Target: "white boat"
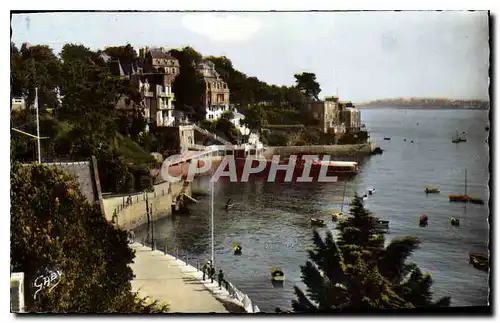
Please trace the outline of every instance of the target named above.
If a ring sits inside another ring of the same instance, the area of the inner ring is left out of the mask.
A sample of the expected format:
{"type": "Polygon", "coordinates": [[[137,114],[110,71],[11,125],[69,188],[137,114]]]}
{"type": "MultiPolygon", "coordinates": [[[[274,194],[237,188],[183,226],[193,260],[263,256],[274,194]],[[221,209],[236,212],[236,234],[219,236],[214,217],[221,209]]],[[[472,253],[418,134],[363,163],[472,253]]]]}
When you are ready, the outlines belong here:
{"type": "Polygon", "coordinates": [[[370,195],[374,194],[376,190],[374,189],[376,188],[371,187],[369,188],[368,189],[368,194],[370,195]]]}

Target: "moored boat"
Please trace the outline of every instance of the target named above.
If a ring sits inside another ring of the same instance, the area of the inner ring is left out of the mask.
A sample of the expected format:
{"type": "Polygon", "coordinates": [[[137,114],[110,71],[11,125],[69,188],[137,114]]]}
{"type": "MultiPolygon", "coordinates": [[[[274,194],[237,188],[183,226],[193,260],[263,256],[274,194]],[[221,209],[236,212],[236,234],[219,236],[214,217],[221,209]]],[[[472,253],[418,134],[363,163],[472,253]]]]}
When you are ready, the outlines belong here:
{"type": "Polygon", "coordinates": [[[242,253],[242,248],[240,244],[238,243],[234,243],[233,246],[234,255],[241,255],[242,253]]]}
{"type": "Polygon", "coordinates": [[[465,170],[465,179],[464,190],[464,194],[453,194],[449,195],[449,201],[452,202],[463,202],[465,203],[469,202],[470,198],[467,194],[467,170],[465,170]]]}
{"type": "Polygon", "coordinates": [[[419,225],[423,227],[428,225],[428,219],[427,215],[426,215],[422,213],[419,218],[419,225]]]}
{"type": "Polygon", "coordinates": [[[452,217],[451,219],[450,217],[450,222],[452,226],[460,226],[460,220],[458,218],[452,217]]]}
{"type": "Polygon", "coordinates": [[[465,132],[462,133],[462,135],[459,135],[457,130],[456,136],[453,137],[452,140],[453,143],[466,142],[467,140],[465,136],[465,132]]]}
{"type": "Polygon", "coordinates": [[[389,137],[385,137],[382,139],[387,140],[391,140],[391,138],[389,137]]]}
{"type": "Polygon", "coordinates": [[[488,271],[489,267],[489,258],[487,254],[485,253],[470,253],[469,256],[469,263],[473,265],[475,267],[474,268],[485,271],[488,271]]]}
{"type": "Polygon", "coordinates": [[[334,212],[336,213],[332,214],[332,221],[342,220],[345,216],[343,212],[334,212]]]}
{"type": "Polygon", "coordinates": [[[373,195],[375,192],[375,188],[371,187],[369,188],[368,189],[368,195],[373,195]]]}
{"type": "Polygon", "coordinates": [[[285,278],[285,276],[284,272],[280,268],[274,267],[271,271],[271,280],[274,282],[284,282],[285,278]]]}
{"type": "Polygon", "coordinates": [[[465,203],[469,201],[470,199],[471,198],[467,195],[463,194],[452,194],[450,195],[449,196],[449,201],[456,202],[465,202],[465,203]]]}
{"type": "Polygon", "coordinates": [[[425,188],[425,192],[426,194],[433,193],[438,193],[440,192],[440,188],[436,186],[426,186],[425,188]]]}
{"type": "Polygon", "coordinates": [[[325,225],[324,220],[316,218],[311,218],[310,221],[312,225],[320,226],[324,226],[325,225]]]}

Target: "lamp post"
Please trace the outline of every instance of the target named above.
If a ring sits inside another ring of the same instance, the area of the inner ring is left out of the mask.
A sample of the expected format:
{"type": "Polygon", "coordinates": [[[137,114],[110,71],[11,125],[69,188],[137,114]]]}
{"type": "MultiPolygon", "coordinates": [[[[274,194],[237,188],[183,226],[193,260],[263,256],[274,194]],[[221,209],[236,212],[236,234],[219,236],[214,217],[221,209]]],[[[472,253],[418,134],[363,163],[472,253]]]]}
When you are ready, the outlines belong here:
{"type": "Polygon", "coordinates": [[[211,259],[213,267],[215,265],[214,258],[214,187],[213,174],[210,178],[211,192],[211,259]]]}

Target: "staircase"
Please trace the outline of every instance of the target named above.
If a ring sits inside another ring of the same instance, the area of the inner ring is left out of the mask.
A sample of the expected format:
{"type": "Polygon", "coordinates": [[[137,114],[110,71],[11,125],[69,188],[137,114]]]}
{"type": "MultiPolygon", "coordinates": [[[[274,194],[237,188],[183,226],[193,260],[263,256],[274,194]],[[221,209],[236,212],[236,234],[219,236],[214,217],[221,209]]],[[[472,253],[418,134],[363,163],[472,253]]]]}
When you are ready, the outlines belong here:
{"type": "Polygon", "coordinates": [[[198,126],[194,124],[193,125],[193,129],[207,136],[224,144],[225,145],[231,145],[233,144],[220,137],[198,126]]]}

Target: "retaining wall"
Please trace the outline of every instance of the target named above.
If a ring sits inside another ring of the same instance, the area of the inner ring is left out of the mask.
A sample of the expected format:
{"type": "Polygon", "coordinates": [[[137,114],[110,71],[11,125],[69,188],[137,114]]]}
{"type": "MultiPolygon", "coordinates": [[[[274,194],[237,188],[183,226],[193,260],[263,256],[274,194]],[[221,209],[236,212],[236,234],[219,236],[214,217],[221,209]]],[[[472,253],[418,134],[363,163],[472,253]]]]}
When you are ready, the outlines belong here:
{"type": "Polygon", "coordinates": [[[299,154],[299,153],[312,155],[319,154],[328,154],[334,156],[367,155],[371,153],[375,148],[375,143],[371,141],[371,143],[355,145],[325,145],[303,146],[273,146],[267,147],[263,155],[267,160],[267,158],[271,159],[273,155],[279,155],[282,157],[289,157],[290,155],[299,154]]]}
{"type": "MultiPolygon", "coordinates": [[[[141,225],[147,222],[146,199],[154,211],[151,220],[153,221],[165,216],[170,216],[172,212],[172,201],[181,191],[183,186],[183,182],[174,183],[164,182],[154,186],[154,192],[131,195],[132,199],[132,203],[127,205],[126,201],[127,197],[122,196],[116,197],[110,197],[103,199],[106,218],[108,221],[112,221],[115,210],[117,215],[115,221],[122,229],[131,229],[141,225]]],[[[185,190],[185,194],[192,195],[191,183],[185,190]]]]}

